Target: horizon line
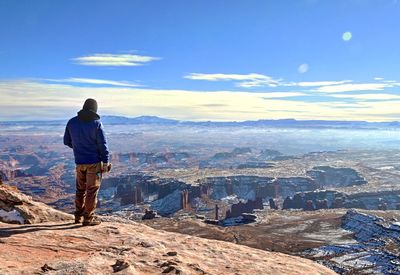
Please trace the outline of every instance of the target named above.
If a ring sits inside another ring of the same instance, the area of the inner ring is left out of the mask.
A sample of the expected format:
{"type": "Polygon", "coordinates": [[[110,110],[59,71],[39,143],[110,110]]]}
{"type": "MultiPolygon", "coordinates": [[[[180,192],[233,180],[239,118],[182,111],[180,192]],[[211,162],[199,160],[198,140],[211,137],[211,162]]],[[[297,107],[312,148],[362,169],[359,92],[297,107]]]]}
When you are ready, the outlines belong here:
{"type": "MultiPolygon", "coordinates": [[[[130,119],[145,118],[143,117],[153,118],[157,118],[167,120],[172,120],[178,122],[185,122],[202,123],[206,122],[217,123],[240,123],[247,122],[270,121],[287,121],[308,122],[312,121],[335,122],[353,122],[374,123],[389,123],[400,122],[399,120],[385,121],[379,121],[357,120],[340,120],[318,119],[306,119],[284,118],[274,119],[262,118],[255,120],[231,120],[227,121],[209,120],[183,120],[172,118],[156,116],[157,115],[143,115],[132,117],[134,116],[114,115],[101,115],[99,119],[106,117],[113,117],[130,119]]],[[[58,119],[54,119],[50,120],[43,119],[21,120],[0,120],[0,123],[10,123],[39,122],[58,122],[67,121],[71,118],[62,118],[58,119]]]]}

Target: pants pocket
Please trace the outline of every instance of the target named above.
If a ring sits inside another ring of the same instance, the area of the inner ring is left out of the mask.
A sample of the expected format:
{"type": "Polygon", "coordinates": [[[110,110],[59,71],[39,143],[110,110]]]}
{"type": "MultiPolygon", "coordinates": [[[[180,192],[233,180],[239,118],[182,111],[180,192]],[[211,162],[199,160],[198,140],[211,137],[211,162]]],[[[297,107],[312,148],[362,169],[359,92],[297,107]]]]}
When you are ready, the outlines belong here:
{"type": "Polygon", "coordinates": [[[88,167],[87,180],[88,188],[95,186],[100,186],[102,177],[101,168],[101,163],[95,163],[97,164],[90,165],[89,169],[88,167]]]}

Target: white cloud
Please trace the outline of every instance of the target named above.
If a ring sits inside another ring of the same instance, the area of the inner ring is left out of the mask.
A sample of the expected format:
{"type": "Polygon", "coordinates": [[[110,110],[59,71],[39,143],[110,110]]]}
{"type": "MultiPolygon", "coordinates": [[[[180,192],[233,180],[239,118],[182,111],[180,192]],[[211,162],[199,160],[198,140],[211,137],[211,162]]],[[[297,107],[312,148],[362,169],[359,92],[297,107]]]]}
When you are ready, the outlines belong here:
{"type": "Polygon", "coordinates": [[[68,78],[64,79],[43,79],[50,82],[69,83],[78,83],[85,84],[100,85],[104,86],[105,85],[115,86],[128,87],[137,87],[142,86],[142,85],[131,82],[125,81],[123,81],[105,80],[101,79],[83,78],[68,78]]]}
{"type": "Polygon", "coordinates": [[[245,74],[229,74],[217,73],[213,74],[195,73],[191,73],[191,74],[184,76],[184,78],[193,80],[214,81],[236,81],[236,86],[244,88],[248,88],[265,86],[274,87],[278,86],[280,80],[276,80],[269,76],[264,75],[255,73],[245,74]]]}
{"type": "Polygon", "coordinates": [[[342,92],[361,91],[382,90],[389,87],[393,87],[394,85],[393,84],[385,83],[360,83],[358,84],[346,84],[336,85],[326,86],[322,86],[316,89],[315,91],[319,92],[330,93],[342,92]]]}
{"type": "Polygon", "coordinates": [[[0,120],[33,119],[63,119],[75,115],[86,98],[94,98],[99,101],[99,114],[114,114],[130,116],[151,115],[187,120],[209,120],[230,121],[235,120],[292,118],[301,119],[317,119],[376,120],[374,121],[393,120],[393,114],[398,113],[398,106],[400,106],[400,99],[388,101],[360,101],[348,103],[340,101],[335,101],[323,103],[303,100],[294,100],[290,97],[301,95],[295,92],[241,92],[223,91],[208,92],[200,91],[149,89],[130,87],[87,87],[67,85],[62,83],[41,83],[36,81],[21,80],[17,81],[0,81],[0,120]]]}
{"type": "Polygon", "coordinates": [[[390,94],[332,94],[331,97],[340,98],[347,98],[363,100],[400,100],[400,95],[390,94]]]}
{"type": "Polygon", "coordinates": [[[91,66],[141,66],[153,61],[161,59],[157,57],[128,54],[94,54],[92,55],[78,57],[73,59],[77,64],[91,66]]]}
{"type": "Polygon", "coordinates": [[[263,97],[266,98],[285,98],[290,97],[303,96],[307,96],[307,94],[299,92],[271,92],[267,93],[263,93],[263,97]]]}
{"type": "Polygon", "coordinates": [[[318,81],[306,82],[288,83],[292,85],[287,85],[290,86],[295,86],[306,87],[323,86],[327,86],[343,84],[352,82],[352,80],[345,80],[341,81],[318,81]]]}
{"type": "MultiPolygon", "coordinates": [[[[310,92],[333,93],[359,91],[375,91],[393,87],[400,86],[400,82],[394,81],[386,81],[382,78],[376,77],[373,79],[377,82],[365,83],[353,83],[353,80],[325,81],[313,81],[291,82],[285,82],[281,79],[275,79],[269,76],[257,73],[245,74],[229,74],[217,73],[213,74],[195,73],[184,76],[184,78],[193,80],[214,81],[234,81],[237,87],[245,88],[260,87],[264,86],[273,87],[312,87],[314,89],[304,90],[310,92]]],[[[301,71],[306,72],[304,68],[301,71]]],[[[301,65],[307,65],[306,63],[301,65]]]]}

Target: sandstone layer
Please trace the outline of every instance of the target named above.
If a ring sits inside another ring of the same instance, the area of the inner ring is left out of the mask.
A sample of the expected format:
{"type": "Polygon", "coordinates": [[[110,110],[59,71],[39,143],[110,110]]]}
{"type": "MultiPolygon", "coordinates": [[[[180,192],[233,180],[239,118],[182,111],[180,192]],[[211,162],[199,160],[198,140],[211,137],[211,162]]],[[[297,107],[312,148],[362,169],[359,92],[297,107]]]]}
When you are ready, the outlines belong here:
{"type": "Polygon", "coordinates": [[[19,225],[0,223],[0,274],[31,274],[43,272],[45,274],[109,274],[115,272],[122,274],[159,274],[163,273],[176,274],[313,274],[330,275],[335,273],[329,269],[310,260],[278,253],[268,252],[244,246],[221,241],[211,240],[153,229],[145,225],[131,222],[125,224],[115,220],[93,227],[85,227],[71,223],[59,222],[53,222],[31,225],[19,225]]]}
{"type": "Polygon", "coordinates": [[[212,240],[154,229],[148,226],[121,218],[113,217],[102,217],[104,223],[93,227],[85,227],[80,224],[74,224],[71,215],[55,210],[45,204],[32,201],[30,197],[22,194],[14,188],[3,185],[0,188],[0,209],[3,216],[0,226],[0,274],[108,274],[112,273],[127,274],[272,274],[336,274],[329,269],[310,260],[278,253],[273,253],[222,241],[212,240]]]}

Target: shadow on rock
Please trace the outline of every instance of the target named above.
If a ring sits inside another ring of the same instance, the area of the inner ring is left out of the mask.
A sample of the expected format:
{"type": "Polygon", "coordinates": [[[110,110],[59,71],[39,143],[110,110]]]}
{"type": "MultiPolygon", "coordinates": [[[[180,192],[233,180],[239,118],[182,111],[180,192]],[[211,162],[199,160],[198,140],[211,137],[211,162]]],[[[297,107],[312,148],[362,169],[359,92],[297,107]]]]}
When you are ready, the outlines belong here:
{"type": "Polygon", "coordinates": [[[64,224],[51,224],[53,225],[39,224],[25,225],[9,227],[0,228],[0,238],[8,237],[19,234],[23,234],[37,231],[50,230],[68,230],[78,228],[82,226],[83,225],[72,223],[68,223],[64,224]]]}

